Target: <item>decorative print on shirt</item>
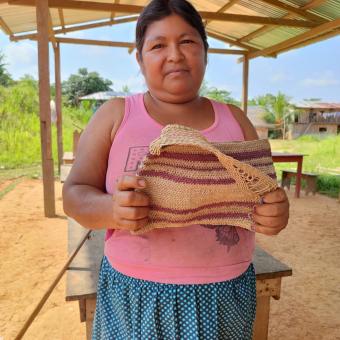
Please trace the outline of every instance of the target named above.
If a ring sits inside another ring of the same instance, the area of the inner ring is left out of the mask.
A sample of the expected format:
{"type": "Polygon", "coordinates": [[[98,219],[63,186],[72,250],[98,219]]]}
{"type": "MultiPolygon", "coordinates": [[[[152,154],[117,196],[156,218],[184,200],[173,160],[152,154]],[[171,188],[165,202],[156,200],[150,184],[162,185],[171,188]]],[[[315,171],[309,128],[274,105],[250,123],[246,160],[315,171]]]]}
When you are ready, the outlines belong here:
{"type": "Polygon", "coordinates": [[[229,252],[232,246],[235,246],[239,241],[240,240],[239,235],[235,226],[221,225],[215,225],[217,226],[211,225],[200,225],[203,227],[210,229],[215,229],[216,235],[216,241],[223,245],[227,245],[227,252],[229,252]]]}
{"type": "Polygon", "coordinates": [[[124,172],[135,172],[137,171],[140,164],[145,156],[148,152],[150,147],[146,146],[137,146],[135,147],[130,147],[129,150],[125,166],[124,172]]]}

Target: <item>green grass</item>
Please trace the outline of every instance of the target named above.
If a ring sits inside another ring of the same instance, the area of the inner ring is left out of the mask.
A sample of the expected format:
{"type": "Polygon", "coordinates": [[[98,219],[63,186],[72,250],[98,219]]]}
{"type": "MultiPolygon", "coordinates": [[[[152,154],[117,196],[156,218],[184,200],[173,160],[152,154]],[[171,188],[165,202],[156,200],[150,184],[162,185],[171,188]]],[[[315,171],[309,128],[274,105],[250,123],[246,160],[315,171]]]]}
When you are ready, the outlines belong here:
{"type": "MultiPolygon", "coordinates": [[[[0,87],[0,181],[10,178],[16,178],[22,176],[27,176],[35,178],[41,177],[40,123],[38,111],[37,83],[28,78],[9,88],[0,87]]],[[[320,192],[326,192],[333,196],[339,192],[340,158],[340,135],[338,136],[304,136],[295,140],[270,140],[272,150],[277,151],[307,154],[303,163],[303,171],[319,173],[318,188],[320,192]]],[[[64,105],[62,110],[63,114],[63,141],[64,151],[71,151],[73,147],[73,131],[78,128],[84,128],[93,113],[89,109],[68,107],[64,105]]],[[[57,163],[57,148],[56,127],[52,124],[52,151],[56,169],[57,163]]],[[[276,163],[275,168],[280,179],[282,169],[294,169],[295,164],[289,163],[276,163]]]]}
{"type": "MultiPolygon", "coordinates": [[[[19,168],[25,168],[40,165],[41,161],[40,134],[40,125],[38,99],[38,83],[31,78],[27,77],[10,87],[4,87],[0,86],[0,170],[19,168]]],[[[91,110],[83,108],[77,108],[69,107],[64,105],[62,109],[63,115],[63,138],[64,150],[72,151],[73,137],[73,131],[78,127],[83,128],[89,120],[92,114],[91,110]]],[[[56,127],[53,123],[52,128],[52,146],[53,158],[57,165],[57,148],[56,127]]]]}
{"type": "MultiPolygon", "coordinates": [[[[303,171],[310,172],[318,174],[317,188],[318,192],[334,197],[338,197],[340,188],[340,135],[335,136],[327,135],[323,136],[311,135],[306,135],[294,140],[269,140],[273,151],[296,153],[301,153],[306,155],[303,161],[303,171]]],[[[275,167],[278,179],[281,179],[281,170],[286,169],[296,170],[296,164],[292,163],[275,163],[275,167]]]]}

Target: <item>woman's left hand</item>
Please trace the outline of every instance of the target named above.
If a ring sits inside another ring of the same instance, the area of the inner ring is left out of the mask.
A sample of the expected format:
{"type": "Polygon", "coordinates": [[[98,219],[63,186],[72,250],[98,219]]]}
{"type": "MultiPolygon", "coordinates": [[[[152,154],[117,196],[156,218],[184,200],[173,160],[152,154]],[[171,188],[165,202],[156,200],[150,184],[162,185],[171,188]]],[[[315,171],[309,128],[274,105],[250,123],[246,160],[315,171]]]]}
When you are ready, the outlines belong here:
{"type": "Polygon", "coordinates": [[[287,226],[289,217],[289,202],[287,196],[285,192],[282,188],[279,188],[274,191],[268,193],[263,196],[263,204],[257,205],[255,206],[254,211],[252,215],[254,223],[253,226],[253,230],[260,233],[270,236],[276,235],[283,229],[287,226]]]}

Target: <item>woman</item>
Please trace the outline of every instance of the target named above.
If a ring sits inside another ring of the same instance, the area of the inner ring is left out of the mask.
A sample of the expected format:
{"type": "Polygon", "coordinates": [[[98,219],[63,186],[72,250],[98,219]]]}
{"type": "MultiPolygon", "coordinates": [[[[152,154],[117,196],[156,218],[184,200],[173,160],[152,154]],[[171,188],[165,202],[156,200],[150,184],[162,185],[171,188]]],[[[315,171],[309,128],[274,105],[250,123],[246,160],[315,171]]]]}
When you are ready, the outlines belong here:
{"type": "MultiPolygon", "coordinates": [[[[137,190],[147,185],[143,179],[135,176],[139,162],[146,153],[150,142],[160,135],[161,130],[166,124],[174,123],[188,126],[199,130],[210,141],[254,140],[258,138],[255,129],[240,109],[234,106],[222,104],[199,96],[199,91],[206,69],[208,44],[201,17],[190,3],[184,0],[153,0],[142,12],[137,22],[136,33],[137,59],[149,90],[145,93],[109,101],[99,109],[82,135],[77,152],[77,158],[64,187],[63,195],[65,212],[86,227],[96,229],[107,228],[104,254],[99,277],[96,309],[92,339],[251,339],[256,305],[256,283],[254,269],[251,262],[255,243],[255,232],[235,227],[239,242],[228,248],[217,240],[213,229],[197,225],[175,228],[156,229],[142,235],[131,235],[129,231],[138,229],[148,222],[149,198],[137,190]]],[[[282,188],[263,196],[263,203],[253,208],[254,231],[268,235],[277,235],[288,223],[289,206],[287,198],[282,188]]]]}

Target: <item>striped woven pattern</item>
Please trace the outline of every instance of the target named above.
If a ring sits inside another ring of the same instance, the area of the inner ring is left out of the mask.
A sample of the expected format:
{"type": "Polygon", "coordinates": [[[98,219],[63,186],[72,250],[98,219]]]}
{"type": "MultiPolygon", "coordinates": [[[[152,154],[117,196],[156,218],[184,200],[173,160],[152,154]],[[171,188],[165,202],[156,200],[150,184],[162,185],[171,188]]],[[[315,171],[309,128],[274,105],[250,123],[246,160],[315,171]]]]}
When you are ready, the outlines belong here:
{"type": "Polygon", "coordinates": [[[138,175],[146,179],[147,187],[142,190],[150,197],[151,203],[148,224],[132,234],[140,234],[155,228],[178,227],[195,224],[201,224],[207,226],[225,225],[241,227],[251,229],[252,222],[249,215],[252,211],[254,205],[260,201],[262,195],[277,188],[276,176],[272,161],[269,140],[263,140],[217,143],[211,143],[196,130],[178,125],[167,125],[162,131],[161,136],[151,143],[148,154],[144,159],[138,171],[138,175]]]}

